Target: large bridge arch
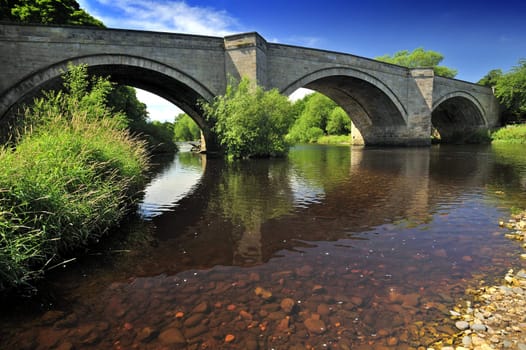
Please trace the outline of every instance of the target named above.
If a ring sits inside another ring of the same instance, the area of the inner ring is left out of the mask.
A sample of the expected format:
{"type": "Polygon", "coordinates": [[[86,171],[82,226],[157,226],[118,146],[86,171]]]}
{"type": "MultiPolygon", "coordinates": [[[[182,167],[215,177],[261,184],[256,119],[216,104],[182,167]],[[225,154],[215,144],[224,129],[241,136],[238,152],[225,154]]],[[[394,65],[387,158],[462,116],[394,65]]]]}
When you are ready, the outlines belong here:
{"type": "Polygon", "coordinates": [[[467,92],[458,90],[459,91],[453,91],[443,96],[433,103],[431,120],[434,128],[438,131],[442,142],[451,143],[462,143],[468,141],[474,132],[481,130],[488,129],[490,124],[485,117],[487,113],[482,105],[475,96],[467,92]]]}
{"type": "Polygon", "coordinates": [[[128,55],[108,54],[95,54],[91,55],[69,58],[51,65],[23,78],[3,97],[4,105],[0,107],[0,123],[2,116],[10,113],[21,102],[28,102],[43,90],[50,89],[59,89],[62,75],[67,69],[68,64],[87,64],[89,74],[101,76],[109,76],[111,80],[120,84],[129,85],[146,90],[166,99],[180,108],[194,119],[203,132],[206,143],[212,150],[215,146],[215,140],[199,106],[199,100],[212,101],[214,94],[191,76],[171,67],[147,58],[128,55]]]}
{"type": "Polygon", "coordinates": [[[312,72],[293,82],[283,89],[282,93],[289,95],[299,88],[303,87],[318,91],[329,97],[344,109],[352,119],[354,125],[361,135],[359,136],[365,144],[378,144],[380,138],[384,138],[386,128],[394,129],[407,127],[407,112],[403,104],[393,91],[385,84],[371,75],[356,69],[336,67],[322,69],[312,72]]]}

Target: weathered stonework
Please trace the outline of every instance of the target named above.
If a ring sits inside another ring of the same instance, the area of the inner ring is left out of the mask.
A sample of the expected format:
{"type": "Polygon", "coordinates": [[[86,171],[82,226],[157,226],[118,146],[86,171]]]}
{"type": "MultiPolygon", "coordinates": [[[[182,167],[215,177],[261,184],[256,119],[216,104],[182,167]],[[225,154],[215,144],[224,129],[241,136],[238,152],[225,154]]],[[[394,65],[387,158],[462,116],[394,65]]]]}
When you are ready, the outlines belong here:
{"type": "Polygon", "coordinates": [[[0,121],[21,101],[28,100],[43,88],[57,86],[62,71],[66,69],[68,62],[87,64],[91,72],[112,77],[115,81],[148,90],[161,96],[176,104],[196,120],[202,129],[210,149],[215,148],[214,139],[198,105],[200,99],[210,100],[225,91],[229,76],[236,78],[245,76],[267,88],[276,88],[284,94],[290,94],[300,87],[311,88],[327,95],[347,111],[361,135],[356,136],[366,144],[389,145],[429,145],[432,125],[449,138],[456,133],[494,127],[498,122],[498,106],[490,89],[466,82],[434,76],[432,69],[410,69],[344,53],[269,43],[257,33],[238,34],[223,38],[166,33],[93,28],[0,24],[0,121]]]}

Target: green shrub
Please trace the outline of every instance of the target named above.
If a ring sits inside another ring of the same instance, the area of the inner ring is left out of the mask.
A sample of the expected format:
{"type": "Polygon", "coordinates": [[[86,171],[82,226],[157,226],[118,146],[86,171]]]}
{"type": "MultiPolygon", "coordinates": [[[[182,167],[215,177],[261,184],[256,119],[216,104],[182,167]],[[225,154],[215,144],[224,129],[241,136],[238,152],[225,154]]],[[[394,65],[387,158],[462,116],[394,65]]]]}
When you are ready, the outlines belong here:
{"type": "Polygon", "coordinates": [[[491,135],[493,142],[521,143],[520,144],[526,143],[526,123],[521,125],[509,125],[504,127],[497,130],[491,135]]]}
{"type": "Polygon", "coordinates": [[[232,81],[227,88],[226,94],[218,97],[211,103],[203,103],[203,107],[210,122],[214,125],[213,130],[217,135],[220,143],[227,155],[234,158],[264,157],[273,156],[283,156],[288,150],[288,144],[285,140],[285,136],[292,122],[291,104],[288,99],[275,89],[267,91],[258,86],[254,86],[247,78],[243,78],[238,84],[232,81]]]}
{"type": "Polygon", "coordinates": [[[351,136],[350,134],[348,135],[329,135],[318,138],[317,143],[322,144],[350,144],[351,142],[351,136]]]}
{"type": "Polygon", "coordinates": [[[144,175],[147,165],[147,156],[144,144],[128,135],[121,116],[113,117],[104,104],[106,81],[102,79],[92,80],[93,84],[84,85],[86,67],[70,67],[69,73],[65,75],[66,92],[50,92],[26,111],[26,122],[15,146],[0,147],[0,290],[27,285],[46,269],[60,261],[72,251],[97,240],[122,219],[134,197],[142,187],[145,180],[144,175]]]}

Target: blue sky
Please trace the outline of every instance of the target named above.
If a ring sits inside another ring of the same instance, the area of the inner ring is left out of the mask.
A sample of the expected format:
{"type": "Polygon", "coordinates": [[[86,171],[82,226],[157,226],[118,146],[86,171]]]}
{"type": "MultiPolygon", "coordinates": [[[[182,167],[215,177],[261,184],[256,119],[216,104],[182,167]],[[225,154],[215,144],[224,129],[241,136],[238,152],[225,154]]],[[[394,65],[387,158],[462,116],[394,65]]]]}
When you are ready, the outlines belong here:
{"type": "MultiPolygon", "coordinates": [[[[446,57],[441,64],[458,70],[457,79],[476,82],[492,69],[499,68],[506,72],[518,63],[519,58],[526,58],[526,2],[506,0],[496,2],[464,0],[423,1],[404,0],[318,1],[285,1],[227,0],[205,1],[189,0],[185,1],[151,0],[79,0],[81,7],[105,23],[106,27],[115,28],[149,30],[220,36],[244,32],[258,31],[267,41],[344,52],[370,58],[403,50],[412,50],[419,47],[440,52],[446,57]]],[[[138,97],[147,104],[152,119],[171,121],[178,110],[165,105],[149,94],[139,92],[138,97]]]]}

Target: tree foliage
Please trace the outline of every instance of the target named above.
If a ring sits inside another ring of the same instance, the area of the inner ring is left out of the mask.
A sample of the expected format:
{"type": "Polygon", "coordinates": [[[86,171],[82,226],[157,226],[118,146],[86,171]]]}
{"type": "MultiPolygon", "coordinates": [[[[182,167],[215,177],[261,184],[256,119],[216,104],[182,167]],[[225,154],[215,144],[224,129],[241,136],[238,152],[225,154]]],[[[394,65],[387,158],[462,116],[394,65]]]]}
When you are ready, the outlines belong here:
{"type": "Polygon", "coordinates": [[[454,78],[458,71],[444,66],[439,66],[440,62],[444,59],[444,56],[436,51],[428,50],[427,51],[422,48],[417,48],[410,52],[407,50],[398,51],[393,56],[385,55],[374,58],[377,60],[384,62],[398,65],[410,68],[433,68],[436,75],[450,78],[454,78]]]}
{"type": "Polygon", "coordinates": [[[321,137],[325,135],[340,135],[350,133],[351,127],[351,120],[347,113],[333,101],[324,95],[319,93],[315,93],[305,96],[302,100],[298,100],[295,104],[294,109],[299,115],[289,132],[287,139],[291,142],[300,143],[315,142],[321,137]],[[300,108],[295,106],[299,104],[300,108]]]}
{"type": "Polygon", "coordinates": [[[495,95],[499,100],[508,110],[512,114],[518,117],[526,116],[526,59],[520,59],[517,66],[513,67],[511,71],[503,75],[498,78],[495,87],[495,95]]]}
{"type": "Polygon", "coordinates": [[[288,150],[288,145],[284,138],[292,122],[291,105],[288,99],[275,89],[267,91],[251,82],[248,78],[244,78],[238,83],[231,80],[224,95],[216,97],[212,103],[203,102],[202,106],[209,121],[227,155],[236,158],[283,156],[288,150]]]}
{"type": "Polygon", "coordinates": [[[76,0],[1,0],[1,11],[0,13],[1,19],[25,23],[55,24],[78,25],[103,27],[102,22],[96,19],[81,8],[76,0]]]}
{"type": "Polygon", "coordinates": [[[478,84],[489,87],[494,87],[503,74],[502,70],[500,69],[494,69],[490,71],[476,83],[478,84]]]}
{"type": "Polygon", "coordinates": [[[113,110],[123,112],[127,117],[131,129],[146,122],[148,118],[147,106],[137,99],[136,92],[133,87],[122,85],[116,85],[112,90],[108,96],[107,103],[113,110]]]}
{"type": "Polygon", "coordinates": [[[184,113],[177,116],[174,123],[174,141],[192,141],[199,140],[200,136],[200,128],[191,117],[184,113]]]}

